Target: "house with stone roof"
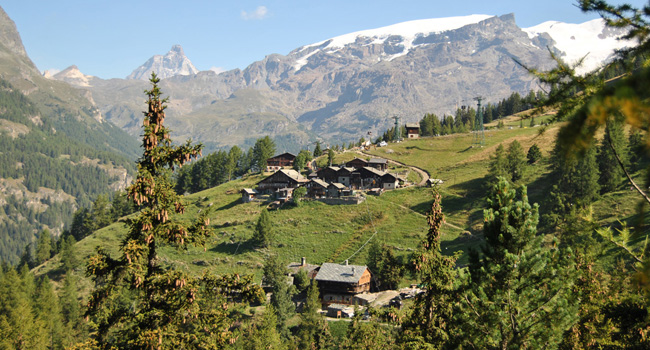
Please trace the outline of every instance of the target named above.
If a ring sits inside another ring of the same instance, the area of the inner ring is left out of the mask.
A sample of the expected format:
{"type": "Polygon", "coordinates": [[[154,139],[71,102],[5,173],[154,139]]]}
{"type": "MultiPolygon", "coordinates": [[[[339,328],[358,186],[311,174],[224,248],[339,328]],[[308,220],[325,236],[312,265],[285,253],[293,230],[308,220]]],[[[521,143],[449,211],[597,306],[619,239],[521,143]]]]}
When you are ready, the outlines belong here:
{"type": "Polygon", "coordinates": [[[370,291],[372,275],[367,266],[329,263],[324,263],[320,268],[315,278],[318,283],[322,303],[326,305],[335,303],[342,304],[352,304],[354,301],[354,295],[370,291]]]}
{"type": "Polygon", "coordinates": [[[293,189],[305,184],[309,181],[300,174],[300,173],[292,169],[281,169],[257,183],[257,191],[265,193],[276,193],[282,189],[293,189]]]}
{"type": "Polygon", "coordinates": [[[295,160],[296,156],[291,153],[286,152],[267,159],[266,161],[267,165],[266,170],[267,172],[280,170],[285,167],[292,167],[295,160]]]}

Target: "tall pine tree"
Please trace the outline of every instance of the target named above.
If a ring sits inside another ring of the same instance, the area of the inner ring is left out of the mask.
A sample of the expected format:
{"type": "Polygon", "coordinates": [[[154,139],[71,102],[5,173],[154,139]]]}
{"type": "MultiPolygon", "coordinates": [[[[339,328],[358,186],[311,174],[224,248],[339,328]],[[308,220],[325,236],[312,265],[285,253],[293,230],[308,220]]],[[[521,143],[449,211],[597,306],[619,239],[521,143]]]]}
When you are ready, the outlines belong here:
{"type": "Polygon", "coordinates": [[[161,267],[158,250],[163,245],[171,245],[183,250],[190,244],[203,245],[212,232],[208,227],[209,221],[206,210],[189,227],[172,214],[183,214],[185,207],[181,197],[174,192],[169,172],[200,155],[202,145],[191,145],[189,141],[182,145],[173,145],[167,128],[163,125],[166,99],[162,99],[156,75],[152,73],[152,89],[145,92],[148,96],[148,111],[144,112],[143,155],[138,162],[138,173],[134,182],[128,189],[129,197],[142,208],[138,215],[129,221],[129,230],[120,247],[121,256],[115,259],[99,246],[88,262],[87,272],[95,281],[95,288],[88,302],[87,314],[97,326],[93,336],[97,348],[181,349],[191,349],[220,347],[232,341],[231,325],[235,321],[228,317],[228,293],[238,293],[238,300],[259,297],[259,290],[250,285],[252,278],[226,275],[221,277],[207,275],[195,277],[183,271],[161,267]]]}

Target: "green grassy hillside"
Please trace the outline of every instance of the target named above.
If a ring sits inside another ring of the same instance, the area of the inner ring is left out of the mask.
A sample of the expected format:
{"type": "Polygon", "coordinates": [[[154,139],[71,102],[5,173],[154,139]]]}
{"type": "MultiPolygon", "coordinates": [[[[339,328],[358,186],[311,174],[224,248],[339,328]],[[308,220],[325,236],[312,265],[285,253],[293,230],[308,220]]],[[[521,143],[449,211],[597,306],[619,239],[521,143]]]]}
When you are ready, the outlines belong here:
{"type": "MultiPolygon", "coordinates": [[[[180,251],[167,246],[160,250],[163,262],[177,268],[199,273],[206,269],[219,273],[227,272],[254,273],[260,279],[262,267],[269,253],[277,253],[283,261],[300,261],[300,257],[306,257],[309,263],[342,262],[347,259],[353,264],[365,264],[367,253],[366,241],[377,240],[394,247],[398,255],[406,257],[416,248],[428,229],[425,216],[431,205],[431,188],[413,187],[387,192],[379,197],[369,196],[365,202],[355,206],[330,206],[317,202],[307,202],[297,207],[288,207],[270,212],[277,240],[272,249],[255,249],[250,242],[255,224],[260,212],[267,204],[262,202],[242,203],[239,192],[241,188],[253,186],[264,177],[256,175],[233,181],[217,187],[185,197],[188,204],[186,214],[190,218],[195,217],[199,211],[210,210],[210,224],[216,233],[206,246],[180,251]]],[[[546,158],[539,164],[528,167],[522,183],[528,184],[531,202],[542,202],[551,185],[547,176],[549,172],[548,155],[559,127],[555,126],[540,136],[537,128],[507,128],[486,132],[486,144],[482,147],[473,147],[473,134],[463,134],[406,141],[369,151],[370,154],[392,159],[427,170],[433,178],[441,178],[446,182],[441,186],[443,210],[447,216],[442,245],[443,252],[447,255],[462,249],[459,265],[467,264],[467,248],[480,246],[482,240],[482,226],[486,187],[485,180],[490,159],[499,143],[508,144],[516,139],[527,149],[536,142],[546,158]]],[[[595,216],[602,224],[609,224],[628,219],[634,215],[636,196],[627,189],[604,195],[593,205],[595,216]],[[618,210],[612,215],[612,207],[618,210]]],[[[94,233],[77,244],[77,251],[81,259],[85,259],[99,245],[118,255],[118,246],[126,227],[122,221],[94,233]]],[[[57,257],[36,269],[38,274],[45,273],[57,281],[60,267],[57,257]]],[[[358,154],[348,152],[337,155],[337,162],[347,160],[358,154]]],[[[82,265],[75,272],[82,274],[82,265]]]]}

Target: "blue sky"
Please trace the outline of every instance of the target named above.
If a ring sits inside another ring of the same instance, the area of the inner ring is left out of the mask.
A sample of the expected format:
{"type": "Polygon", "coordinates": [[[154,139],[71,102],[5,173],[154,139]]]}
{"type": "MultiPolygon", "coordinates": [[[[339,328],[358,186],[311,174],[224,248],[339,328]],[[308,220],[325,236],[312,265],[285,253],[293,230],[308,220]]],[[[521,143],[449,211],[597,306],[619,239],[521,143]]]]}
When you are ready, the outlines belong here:
{"type": "MultiPolygon", "coordinates": [[[[578,23],[597,18],[598,14],[583,14],[575,5],[574,0],[439,1],[381,0],[333,0],[325,1],[303,0],[234,1],[162,0],[7,0],[2,7],[15,22],[29,55],[40,70],[65,68],[75,63],[83,73],[106,78],[123,78],[153,55],[166,53],[174,44],[182,45],[186,54],[199,70],[243,68],[271,53],[286,54],[297,47],[351,32],[375,28],[411,20],[477,14],[499,15],[514,13],[519,27],[530,27],[549,20],[578,23]]],[[[648,1],[628,0],[632,5],[641,6],[648,1]]],[[[616,4],[624,1],[609,1],[616,4]]]]}

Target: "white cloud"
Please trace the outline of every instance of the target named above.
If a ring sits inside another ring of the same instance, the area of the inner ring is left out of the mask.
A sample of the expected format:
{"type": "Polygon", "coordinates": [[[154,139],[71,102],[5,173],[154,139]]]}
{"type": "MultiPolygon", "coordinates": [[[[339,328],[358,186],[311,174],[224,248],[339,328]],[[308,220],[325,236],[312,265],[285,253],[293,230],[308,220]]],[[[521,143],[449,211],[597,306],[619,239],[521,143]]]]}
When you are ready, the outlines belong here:
{"type": "Polygon", "coordinates": [[[221,73],[226,71],[227,70],[222,67],[212,67],[208,70],[215,72],[217,74],[221,73]]]}
{"type": "Polygon", "coordinates": [[[242,19],[247,20],[261,20],[267,17],[268,13],[268,10],[266,6],[258,6],[253,12],[241,11],[241,15],[242,19]]]}

